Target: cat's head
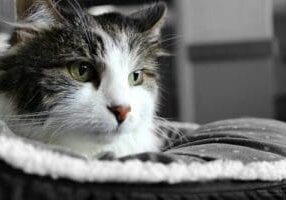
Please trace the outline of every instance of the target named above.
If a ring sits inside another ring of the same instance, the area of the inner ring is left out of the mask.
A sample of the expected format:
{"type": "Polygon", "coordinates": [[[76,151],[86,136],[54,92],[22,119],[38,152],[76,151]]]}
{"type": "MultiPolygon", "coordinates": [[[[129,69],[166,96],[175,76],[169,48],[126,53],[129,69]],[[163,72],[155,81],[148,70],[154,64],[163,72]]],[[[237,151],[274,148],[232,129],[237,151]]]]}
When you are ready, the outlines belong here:
{"type": "Polygon", "coordinates": [[[79,132],[93,134],[118,134],[147,126],[152,122],[156,109],[158,90],[158,76],[156,59],[162,51],[160,44],[160,33],[166,13],[166,5],[162,3],[157,3],[132,14],[126,15],[115,12],[92,16],[83,11],[76,1],[58,1],[65,6],[47,1],[36,6],[35,11],[17,29],[17,41],[0,61],[0,66],[3,71],[0,78],[0,90],[8,98],[13,108],[14,113],[41,119],[36,124],[60,133],[77,130],[79,132]]]}

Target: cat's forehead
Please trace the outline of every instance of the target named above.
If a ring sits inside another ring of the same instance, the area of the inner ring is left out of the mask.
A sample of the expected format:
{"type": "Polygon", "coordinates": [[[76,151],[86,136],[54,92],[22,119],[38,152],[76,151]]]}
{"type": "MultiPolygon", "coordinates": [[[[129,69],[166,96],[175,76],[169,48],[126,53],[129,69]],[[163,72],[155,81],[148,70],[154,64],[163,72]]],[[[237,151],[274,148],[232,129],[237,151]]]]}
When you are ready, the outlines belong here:
{"type": "Polygon", "coordinates": [[[113,33],[123,30],[137,30],[138,20],[122,14],[114,12],[110,13],[104,14],[103,15],[95,16],[93,18],[97,25],[101,26],[104,30],[109,32],[110,33],[114,32],[113,33]],[[136,24],[137,22],[137,26],[136,24]]]}
{"type": "Polygon", "coordinates": [[[144,35],[141,33],[139,31],[135,24],[136,24],[136,20],[130,18],[126,16],[122,15],[118,13],[111,13],[96,17],[95,18],[95,22],[93,26],[92,27],[92,31],[94,34],[99,36],[98,40],[102,39],[103,42],[107,43],[107,45],[123,46],[121,47],[124,48],[128,46],[131,47],[135,45],[134,42],[137,41],[136,45],[140,45],[140,41],[144,40],[144,35]]]}
{"type": "Polygon", "coordinates": [[[131,45],[132,36],[133,35],[127,32],[129,31],[121,31],[115,34],[111,34],[101,29],[102,30],[98,29],[95,32],[101,36],[103,42],[102,43],[103,47],[101,47],[101,52],[99,55],[106,65],[110,67],[115,67],[119,69],[128,68],[132,68],[136,67],[136,66],[141,59],[141,55],[142,56],[138,50],[140,49],[139,45],[138,43],[136,47],[131,45]]]}
{"type": "Polygon", "coordinates": [[[149,47],[147,37],[144,37],[144,35],[138,31],[134,25],[135,22],[136,21],[124,16],[117,13],[111,13],[94,18],[94,20],[88,28],[88,33],[84,30],[80,31],[82,36],[85,40],[89,47],[89,50],[84,52],[90,56],[95,55],[107,64],[112,65],[122,65],[132,67],[136,66],[140,62],[147,60],[146,53],[149,47]]]}

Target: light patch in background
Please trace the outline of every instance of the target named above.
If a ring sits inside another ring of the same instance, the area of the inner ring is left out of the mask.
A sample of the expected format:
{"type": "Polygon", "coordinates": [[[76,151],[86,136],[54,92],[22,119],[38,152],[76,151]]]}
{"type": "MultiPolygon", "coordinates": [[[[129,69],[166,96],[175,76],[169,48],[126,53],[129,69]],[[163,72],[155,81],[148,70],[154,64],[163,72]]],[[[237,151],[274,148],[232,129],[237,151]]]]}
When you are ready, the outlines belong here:
{"type": "Polygon", "coordinates": [[[107,13],[116,11],[116,7],[115,7],[111,5],[107,5],[103,6],[98,6],[92,7],[88,9],[88,13],[94,16],[101,15],[107,13]]]}
{"type": "Polygon", "coordinates": [[[0,55],[4,53],[10,46],[8,43],[9,38],[9,34],[5,33],[0,33],[0,55]]]}

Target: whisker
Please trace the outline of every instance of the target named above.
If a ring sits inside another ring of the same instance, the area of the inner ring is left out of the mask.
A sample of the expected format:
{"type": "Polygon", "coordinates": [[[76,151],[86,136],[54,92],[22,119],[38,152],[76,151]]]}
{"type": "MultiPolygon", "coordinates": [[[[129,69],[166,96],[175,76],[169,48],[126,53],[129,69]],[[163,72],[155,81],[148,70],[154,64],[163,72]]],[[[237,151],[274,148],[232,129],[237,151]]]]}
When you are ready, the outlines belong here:
{"type": "Polygon", "coordinates": [[[67,124],[63,124],[57,128],[56,129],[56,130],[51,133],[48,140],[48,144],[49,142],[50,144],[54,142],[53,141],[57,138],[59,134],[61,129],[63,129],[66,125],[67,124]]]}
{"type": "Polygon", "coordinates": [[[44,119],[0,119],[7,122],[10,124],[12,123],[16,123],[31,122],[36,122],[34,121],[41,122],[39,121],[43,122],[46,121],[46,118],[42,118],[44,119]]]}
{"type": "Polygon", "coordinates": [[[179,128],[172,126],[171,127],[171,122],[164,119],[160,117],[157,116],[155,117],[154,118],[156,126],[157,124],[155,132],[161,136],[164,135],[163,139],[167,139],[167,141],[165,141],[169,143],[169,146],[171,142],[172,144],[172,146],[174,141],[179,141],[177,140],[181,141],[179,142],[188,141],[187,137],[183,134],[179,128]]]}
{"type": "Polygon", "coordinates": [[[184,37],[182,36],[174,36],[176,37],[171,37],[162,39],[160,42],[163,43],[170,41],[179,40],[177,39],[181,39],[184,37]]]}
{"type": "Polygon", "coordinates": [[[13,118],[17,117],[15,118],[23,118],[28,117],[26,118],[32,117],[36,117],[47,116],[51,115],[56,116],[63,116],[67,114],[64,112],[54,112],[48,111],[44,111],[42,112],[38,112],[26,114],[15,114],[5,115],[7,114],[1,115],[0,113],[0,118],[2,117],[6,118],[5,117],[13,118]]]}
{"type": "Polygon", "coordinates": [[[29,123],[23,123],[13,124],[9,124],[9,127],[13,127],[11,128],[16,127],[30,126],[43,125],[43,122],[33,122],[29,123]]]}

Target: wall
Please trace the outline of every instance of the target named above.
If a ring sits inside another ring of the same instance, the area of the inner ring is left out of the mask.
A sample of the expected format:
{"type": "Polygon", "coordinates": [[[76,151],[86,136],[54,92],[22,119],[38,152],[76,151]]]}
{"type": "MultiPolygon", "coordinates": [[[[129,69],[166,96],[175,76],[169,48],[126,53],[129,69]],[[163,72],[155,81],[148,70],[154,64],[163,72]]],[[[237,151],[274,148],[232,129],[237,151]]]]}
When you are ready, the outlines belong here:
{"type": "Polygon", "coordinates": [[[0,32],[7,31],[8,28],[9,30],[9,26],[8,26],[4,23],[1,22],[3,20],[7,21],[14,22],[16,17],[15,0],[0,0],[0,28],[0,32]]]}
{"type": "Polygon", "coordinates": [[[274,114],[273,104],[274,90],[274,85],[273,81],[274,71],[271,59],[265,58],[267,59],[258,59],[230,61],[226,61],[214,63],[202,63],[198,64],[194,67],[196,75],[194,81],[196,85],[195,95],[196,99],[196,103],[195,107],[197,111],[196,120],[198,122],[204,123],[216,120],[241,117],[254,117],[272,118],[274,114]]]}
{"type": "Polygon", "coordinates": [[[274,66],[272,56],[273,25],[272,18],[272,0],[181,0],[177,2],[177,7],[181,22],[178,26],[180,31],[181,40],[179,46],[178,66],[180,95],[181,100],[180,115],[182,121],[192,121],[203,123],[220,119],[246,116],[265,117],[269,118],[274,117],[274,107],[273,103],[274,93],[274,66]],[[261,50],[260,44],[268,44],[263,46],[263,53],[259,54],[254,53],[261,50]],[[215,50],[216,45],[224,46],[217,51],[215,50]],[[194,51],[197,59],[194,61],[194,51]],[[232,53],[228,53],[229,49],[232,53]]]}
{"type": "Polygon", "coordinates": [[[271,38],[273,34],[272,11],[272,0],[192,0],[181,0],[180,4],[182,4],[180,13],[182,13],[182,24],[184,31],[184,36],[185,42],[192,44],[224,42],[233,41],[266,39],[271,38]]]}

